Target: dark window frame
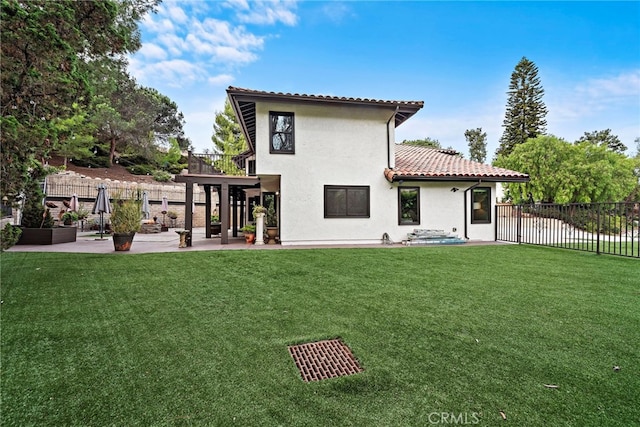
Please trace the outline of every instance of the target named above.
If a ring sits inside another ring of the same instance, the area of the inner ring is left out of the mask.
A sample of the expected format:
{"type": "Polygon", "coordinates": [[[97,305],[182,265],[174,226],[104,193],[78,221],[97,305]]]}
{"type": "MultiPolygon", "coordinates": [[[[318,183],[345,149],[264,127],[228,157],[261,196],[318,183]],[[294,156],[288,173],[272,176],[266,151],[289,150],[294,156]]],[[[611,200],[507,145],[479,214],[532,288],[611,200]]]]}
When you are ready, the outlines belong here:
{"type": "Polygon", "coordinates": [[[398,187],[398,225],[419,225],[421,220],[420,215],[420,187],[398,187]],[[403,191],[416,191],[415,212],[415,220],[407,220],[404,216],[404,207],[402,199],[402,195],[403,191]]]}
{"type": "Polygon", "coordinates": [[[371,204],[370,191],[370,186],[354,185],[324,185],[324,218],[370,218],[370,208],[371,204]],[[331,214],[330,211],[335,209],[328,209],[328,202],[330,199],[327,193],[334,191],[343,191],[345,192],[344,199],[345,203],[344,210],[345,214],[331,214]],[[354,213],[364,210],[349,206],[349,192],[366,190],[366,213],[354,213]]]}
{"type": "Polygon", "coordinates": [[[269,136],[269,150],[270,154],[295,154],[295,116],[293,112],[269,111],[269,125],[270,129],[269,136]],[[287,150],[279,149],[275,149],[273,145],[273,138],[276,133],[285,134],[290,134],[291,138],[291,149],[287,150]],[[276,131],[275,127],[275,123],[273,119],[274,116],[287,116],[291,117],[291,128],[290,132],[280,132],[276,131]]]}
{"type": "Polygon", "coordinates": [[[475,187],[471,193],[471,204],[470,208],[471,212],[471,224],[490,224],[492,220],[491,215],[491,187],[475,187]],[[480,203],[480,208],[476,210],[476,203],[480,203]]]}

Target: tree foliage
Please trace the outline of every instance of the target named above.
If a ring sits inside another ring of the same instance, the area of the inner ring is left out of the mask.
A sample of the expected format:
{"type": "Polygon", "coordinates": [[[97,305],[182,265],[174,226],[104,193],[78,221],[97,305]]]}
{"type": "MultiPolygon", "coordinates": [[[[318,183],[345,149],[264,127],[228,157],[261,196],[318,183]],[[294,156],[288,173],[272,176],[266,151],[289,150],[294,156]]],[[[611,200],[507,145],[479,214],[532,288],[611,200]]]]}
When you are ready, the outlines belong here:
{"type": "Polygon", "coordinates": [[[140,38],[136,23],[142,15],[156,4],[157,0],[52,1],[44,0],[1,0],[2,42],[0,46],[1,84],[0,105],[1,115],[0,122],[2,142],[1,153],[1,194],[19,194],[29,176],[28,169],[33,160],[47,156],[54,146],[56,135],[56,120],[74,117],[73,106],[87,107],[93,92],[89,81],[87,64],[98,58],[123,56],[140,48],[140,38]]]}
{"type": "Polygon", "coordinates": [[[59,155],[63,156],[66,165],[68,158],[84,159],[89,157],[93,154],[91,150],[94,144],[94,138],[92,134],[95,128],[88,120],[86,111],[83,111],[78,104],[74,104],[73,109],[73,115],[66,118],[58,118],[53,120],[53,128],[55,131],[55,141],[53,149],[59,155]]]}
{"type": "Polygon", "coordinates": [[[419,146],[435,148],[442,148],[440,143],[437,139],[433,139],[429,137],[424,137],[426,138],[415,140],[404,140],[403,139],[402,144],[419,146]]]}
{"type": "Polygon", "coordinates": [[[627,150],[627,147],[622,143],[617,135],[612,134],[611,129],[601,130],[602,131],[585,132],[576,143],[587,142],[597,145],[603,146],[614,152],[622,153],[627,150]]]}
{"type": "Polygon", "coordinates": [[[215,147],[216,151],[225,154],[238,154],[244,151],[248,148],[247,144],[232,108],[230,102],[226,99],[223,111],[217,112],[214,120],[212,141],[215,147]]]}
{"type": "Polygon", "coordinates": [[[508,156],[501,156],[494,162],[498,166],[530,174],[530,182],[506,184],[506,193],[513,202],[518,203],[532,201],[554,203],[581,203],[622,201],[631,193],[637,184],[637,177],[634,172],[637,162],[619,153],[611,151],[607,147],[586,142],[572,144],[553,136],[539,136],[516,146],[508,156]]]}
{"type": "Polygon", "coordinates": [[[546,128],[546,122],[545,117],[548,110],[542,100],[544,93],[538,74],[538,67],[524,56],[517,65],[511,76],[508,94],[505,117],[503,123],[504,131],[500,141],[500,145],[496,153],[496,157],[509,155],[516,145],[525,143],[529,139],[545,134],[546,128]]]}
{"type": "Polygon", "coordinates": [[[106,58],[89,64],[91,81],[97,94],[91,101],[91,120],[96,128],[95,136],[98,143],[108,148],[109,156],[108,164],[111,165],[117,152],[129,151],[152,159],[158,146],[168,147],[170,138],[174,138],[180,147],[186,149],[190,144],[183,134],[184,117],[178,110],[177,105],[166,96],[154,89],[141,86],[126,72],[124,63],[106,58]]]}
{"type": "Polygon", "coordinates": [[[487,143],[486,140],[487,136],[486,132],[482,132],[482,128],[478,128],[474,129],[467,129],[464,134],[468,144],[469,148],[470,160],[479,162],[484,163],[486,159],[486,147],[487,143]]]}
{"type": "MultiPolygon", "coordinates": [[[[216,152],[227,156],[231,156],[239,154],[247,150],[248,146],[229,101],[226,99],[223,111],[217,112],[214,120],[212,140],[216,152]]],[[[242,175],[243,171],[239,168],[233,162],[225,160],[219,160],[220,163],[219,168],[229,175],[242,175]]]]}

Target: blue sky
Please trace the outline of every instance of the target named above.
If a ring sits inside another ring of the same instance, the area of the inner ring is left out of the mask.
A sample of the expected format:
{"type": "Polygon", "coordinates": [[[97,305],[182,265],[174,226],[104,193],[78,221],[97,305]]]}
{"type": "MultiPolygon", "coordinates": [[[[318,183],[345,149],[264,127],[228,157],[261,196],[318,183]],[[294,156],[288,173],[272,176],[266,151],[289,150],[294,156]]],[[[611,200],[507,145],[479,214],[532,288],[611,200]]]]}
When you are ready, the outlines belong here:
{"type": "Polygon", "coordinates": [[[308,1],[209,1],[165,0],[154,14],[149,14],[141,24],[143,48],[130,58],[130,71],[141,84],[156,88],[176,102],[186,118],[185,132],[198,152],[214,148],[210,140],[215,113],[222,110],[228,85],[270,91],[425,102],[425,108],[396,130],[396,141],[433,137],[445,147],[452,147],[469,156],[464,130],[480,127],[487,133],[487,162],[492,158],[501,135],[510,76],[522,56],[537,64],[547,108],[547,132],[573,142],[585,132],[610,128],[630,149],[635,152],[634,138],[640,137],[640,2],[556,2],[308,1]]]}

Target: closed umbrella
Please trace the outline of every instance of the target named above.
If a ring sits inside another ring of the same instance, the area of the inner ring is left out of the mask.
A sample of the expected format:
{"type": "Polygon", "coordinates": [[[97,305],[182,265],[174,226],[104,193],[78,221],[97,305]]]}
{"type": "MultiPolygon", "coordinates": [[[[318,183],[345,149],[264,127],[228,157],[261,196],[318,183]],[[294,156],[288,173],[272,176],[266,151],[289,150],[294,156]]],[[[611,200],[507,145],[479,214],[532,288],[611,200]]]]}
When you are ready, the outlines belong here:
{"type": "Polygon", "coordinates": [[[100,240],[103,240],[104,224],[104,213],[111,213],[111,208],[107,191],[105,184],[99,184],[97,188],[98,192],[92,212],[93,214],[100,213],[100,240]]]}
{"type": "Polygon", "coordinates": [[[143,214],[145,219],[149,219],[150,217],[150,210],[149,199],[147,191],[143,191],[142,198],[142,212],[143,214]]]}
{"type": "Polygon", "coordinates": [[[72,196],[70,203],[70,210],[74,212],[77,212],[79,208],[78,196],[75,192],[72,196]]]}
{"type": "Polygon", "coordinates": [[[162,197],[162,200],[161,211],[163,215],[163,222],[162,226],[165,227],[166,227],[165,216],[167,214],[168,210],[168,200],[166,195],[162,197]]]}

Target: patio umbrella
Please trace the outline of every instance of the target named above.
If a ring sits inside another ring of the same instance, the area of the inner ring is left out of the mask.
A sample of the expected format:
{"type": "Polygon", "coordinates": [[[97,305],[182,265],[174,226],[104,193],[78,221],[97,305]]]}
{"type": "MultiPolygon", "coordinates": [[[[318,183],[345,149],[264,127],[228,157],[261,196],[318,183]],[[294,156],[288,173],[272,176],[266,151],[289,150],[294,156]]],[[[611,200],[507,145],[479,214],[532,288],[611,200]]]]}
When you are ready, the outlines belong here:
{"type": "Polygon", "coordinates": [[[142,198],[142,212],[143,214],[145,219],[149,219],[150,217],[150,210],[149,199],[147,191],[143,191],[142,198]]]}
{"type": "Polygon", "coordinates": [[[99,184],[97,188],[98,192],[92,212],[93,214],[100,213],[100,240],[103,240],[104,224],[104,213],[111,213],[111,209],[106,187],[104,184],[99,184]]]}
{"type": "Polygon", "coordinates": [[[163,215],[163,222],[162,226],[165,227],[166,227],[165,216],[168,211],[168,200],[166,195],[162,197],[162,200],[161,211],[163,215]]]}
{"type": "Polygon", "coordinates": [[[76,213],[79,208],[79,204],[78,197],[76,193],[74,193],[70,201],[70,210],[76,213]]]}

